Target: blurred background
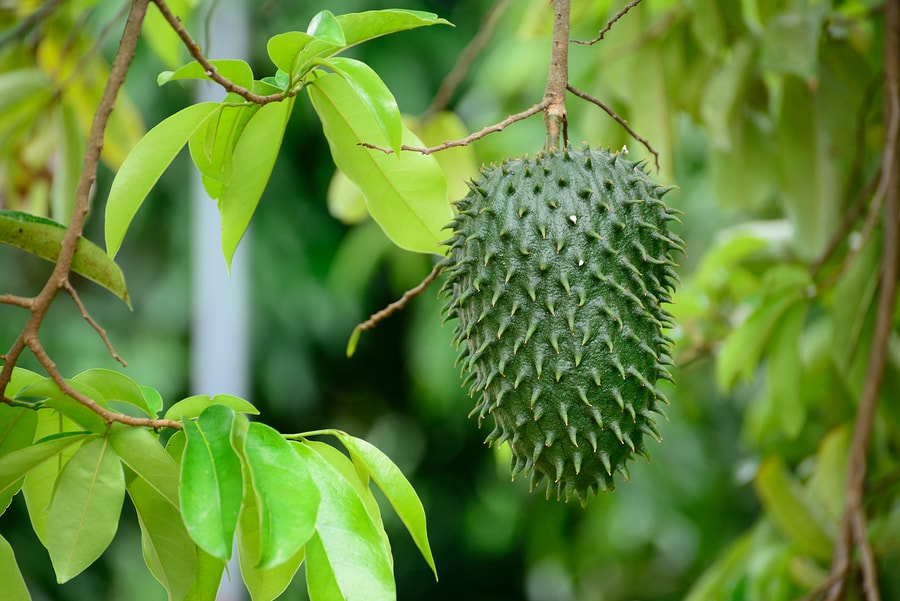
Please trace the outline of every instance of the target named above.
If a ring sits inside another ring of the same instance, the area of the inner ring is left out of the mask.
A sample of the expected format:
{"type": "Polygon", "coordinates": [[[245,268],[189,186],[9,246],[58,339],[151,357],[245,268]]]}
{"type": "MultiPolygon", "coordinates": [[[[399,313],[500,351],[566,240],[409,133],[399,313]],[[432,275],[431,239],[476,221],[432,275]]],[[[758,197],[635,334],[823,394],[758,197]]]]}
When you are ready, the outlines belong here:
{"type": "MultiPolygon", "coordinates": [[[[614,107],[659,153],[658,182],[679,185],[665,200],[685,213],[679,232],[690,249],[680,268],[684,284],[675,300],[677,387],[665,387],[671,402],[661,444],[649,444],[652,460],[631,465],[631,479],[582,508],[529,493],[527,478],[510,483],[507,451],[481,444],[491,427],[466,418],[474,403],[460,386],[449,324],[441,325],[436,284],[362,339],[352,359],[344,352],[354,326],[419,282],[432,268],[434,258],[399,250],[359,210],[355,192],[335,176],[329,150],[308,99],[298,98],[275,170],[243,243],[238,294],[246,294],[247,339],[236,352],[248,369],[248,390],[192,389],[192,310],[201,269],[225,275],[224,259],[193,264],[192,167],[186,153],[164,175],[137,216],[118,258],[133,297],[134,311],[87,281],[76,282],[87,306],[107,331],[135,381],[157,387],[168,405],[192,393],[243,393],[262,411],[261,419],[285,433],[336,427],[374,443],[398,463],[422,498],[440,581],[436,581],[393,513],[386,512],[400,600],[671,601],[686,599],[793,599],[823,580],[831,549],[811,549],[790,529],[792,490],[822,512],[827,536],[837,532],[844,456],[867,347],[871,298],[863,296],[879,252],[864,239],[856,281],[811,301],[797,334],[774,359],[776,319],[760,326],[760,338],[727,345],[728,335],[769,298],[769,281],[784,269],[803,274],[825,247],[855,193],[876,169],[881,135],[881,12],[878,2],[652,0],[633,8],[597,45],[570,47],[571,83],[614,107]],[[759,479],[760,467],[774,456],[788,485],[780,488],[759,479]],[[823,441],[833,441],[830,472],[821,470],[823,441]],[[860,326],[855,336],[839,332],[842,315],[860,326]]],[[[305,29],[311,17],[323,7],[338,13],[384,8],[433,11],[456,25],[411,31],[368,42],[351,51],[381,74],[405,114],[427,128],[432,98],[489,15],[495,25],[445,106],[434,136],[458,137],[529,107],[543,97],[553,12],[547,0],[342,0],[330,3],[223,0],[183,4],[185,24],[213,58],[229,58],[223,34],[210,25],[209,11],[238,14],[256,78],[273,74],[264,43],[277,32],[305,29]]],[[[36,600],[165,599],[165,594],[142,564],[138,526],[128,505],[113,547],[87,572],[62,587],[55,584],[48,556],[31,530],[21,497],[0,519],[36,600]]],[[[8,33],[0,37],[0,74],[36,60],[46,69],[69,70],[82,49],[101,62],[113,54],[122,22],[121,2],[64,1],[46,27],[15,33],[15,23],[41,5],[0,0],[8,33]]],[[[87,70],[81,101],[28,127],[3,129],[3,206],[52,214],[61,206],[51,181],[73,140],[103,81],[103,66],[87,70]],[[43,195],[22,184],[47,179],[43,195]]],[[[189,82],[156,86],[156,74],[188,61],[185,51],[156,31],[147,31],[131,71],[114,144],[126,152],[144,130],[193,101],[197,89],[189,82]]],[[[59,302],[43,325],[44,343],[65,374],[116,365],[70,303],[59,302]]],[[[896,565],[899,528],[896,407],[878,434],[878,552],[884,566],[896,565]]],[[[546,132],[538,116],[477,142],[452,157],[457,193],[479,165],[541,150],[546,132]]],[[[570,95],[569,135],[572,142],[629,150],[632,158],[654,158],[598,107],[570,95]]],[[[2,291],[30,295],[42,285],[51,267],[15,249],[1,248],[2,291]]],[[[573,38],[592,39],[624,2],[573,0],[573,38]]],[[[88,238],[103,240],[102,206],[120,156],[110,150],[97,184],[88,238]]],[[[0,340],[11,340],[24,321],[20,310],[0,305],[0,340]]],[[[887,599],[900,598],[896,571],[882,569],[887,599]]],[[[303,577],[296,578],[282,599],[306,599],[303,577]]],[[[898,371],[893,357],[887,387],[896,393],[898,371]]]]}

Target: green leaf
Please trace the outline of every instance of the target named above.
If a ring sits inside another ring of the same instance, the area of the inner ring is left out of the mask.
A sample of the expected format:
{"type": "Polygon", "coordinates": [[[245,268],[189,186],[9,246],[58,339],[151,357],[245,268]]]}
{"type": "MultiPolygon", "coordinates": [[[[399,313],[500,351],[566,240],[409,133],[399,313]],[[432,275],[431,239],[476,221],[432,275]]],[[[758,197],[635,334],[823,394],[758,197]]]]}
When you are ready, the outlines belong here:
{"type": "MultiPolygon", "coordinates": [[[[434,154],[435,158],[445,175],[448,183],[448,197],[453,200],[462,199],[469,191],[468,182],[478,178],[478,163],[473,146],[462,146],[444,150],[434,154]]],[[[465,138],[469,132],[465,124],[455,112],[443,111],[430,115],[425,121],[417,122],[407,118],[405,123],[422,141],[425,146],[436,146],[450,140],[465,138]]]]}
{"type": "Polygon", "coordinates": [[[85,371],[72,378],[72,382],[87,385],[100,394],[107,404],[117,401],[135,406],[149,416],[154,415],[147,403],[140,386],[133,380],[122,373],[107,369],[94,368],[85,371]]]}
{"type": "Polygon", "coordinates": [[[794,8],[773,16],[766,22],[761,41],[760,67],[777,72],[792,73],[806,80],[812,80],[817,73],[819,43],[822,32],[823,19],[826,15],[824,7],[809,6],[802,8],[794,8]]]}
{"type": "Polygon", "coordinates": [[[335,572],[319,534],[315,533],[306,546],[306,577],[308,594],[310,601],[343,601],[347,598],[342,591],[337,581],[335,572]]]}
{"type": "Polygon", "coordinates": [[[852,431],[849,424],[844,424],[827,433],[821,441],[816,456],[815,471],[809,480],[809,488],[826,510],[828,517],[835,523],[839,523],[843,516],[847,473],[847,465],[852,431]]]}
{"type": "MultiPolygon", "coordinates": [[[[447,237],[442,231],[452,218],[452,211],[448,201],[446,179],[435,159],[418,153],[404,152],[397,156],[390,156],[381,151],[360,147],[362,142],[385,146],[388,142],[377,121],[349,83],[337,74],[326,74],[316,79],[308,89],[313,105],[323,124],[323,128],[335,163],[360,189],[366,197],[369,211],[388,236],[400,247],[419,252],[441,254],[445,250],[440,243],[447,237]]],[[[404,129],[403,144],[416,145],[422,144],[408,129],[404,129]]]]}
{"type": "MultiPolygon", "coordinates": [[[[261,534],[260,529],[261,517],[256,494],[251,487],[246,487],[238,524],[238,548],[242,578],[251,596],[252,601],[270,601],[280,595],[291,582],[305,556],[303,545],[286,561],[275,567],[263,568],[258,566],[261,546],[261,534]]],[[[244,477],[248,482],[251,477],[245,463],[244,477]]]]}
{"type": "Polygon", "coordinates": [[[151,416],[157,416],[162,411],[164,404],[160,392],[154,388],[148,386],[140,385],[140,389],[144,398],[145,403],[151,412],[151,416]]]}
{"type": "Polygon", "coordinates": [[[403,133],[403,125],[400,112],[396,101],[392,93],[374,70],[366,64],[358,60],[342,57],[333,57],[321,63],[345,79],[363,102],[388,141],[390,148],[399,156],[403,133]]]}
{"type": "Polygon", "coordinates": [[[212,199],[219,199],[226,184],[231,176],[235,147],[249,121],[260,109],[259,105],[238,104],[234,106],[223,104],[218,112],[207,120],[206,124],[197,131],[189,140],[189,146],[191,157],[203,177],[204,186],[212,199]]]}
{"type": "Polygon", "coordinates": [[[334,14],[327,10],[322,10],[313,17],[308,26],[307,30],[307,34],[336,46],[345,46],[346,42],[343,30],[339,21],[335,18],[334,14]]]}
{"type": "Polygon", "coordinates": [[[6,389],[6,394],[8,397],[15,398],[19,390],[34,383],[46,379],[39,374],[23,368],[18,367],[14,367],[10,381],[6,389]]]}
{"type": "Polygon", "coordinates": [[[197,548],[197,556],[198,564],[197,577],[191,590],[184,601],[216,601],[226,563],[210,555],[201,549],[197,548]]]}
{"type": "Polygon", "coordinates": [[[806,422],[806,405],[801,386],[804,371],[800,353],[800,346],[808,305],[802,302],[793,305],[786,311],[773,329],[766,365],[767,379],[770,398],[781,424],[782,430],[789,439],[797,438],[806,422]]]}
{"type": "Polygon", "coordinates": [[[53,172],[51,195],[51,209],[50,216],[64,224],[68,223],[74,206],[77,184],[81,171],[86,142],[78,123],[77,116],[72,106],[64,102],[55,117],[59,121],[56,127],[59,144],[59,159],[53,172]]]}
{"type": "Polygon", "coordinates": [[[357,225],[369,218],[365,197],[356,185],[339,169],[335,169],[326,194],[326,201],[329,214],[345,225],[357,225]]]}
{"type": "Polygon", "coordinates": [[[113,423],[110,436],[110,440],[120,459],[163,498],[167,500],[175,508],[179,507],[179,494],[178,490],[180,470],[178,464],[166,451],[155,436],[149,430],[113,423]]]}
{"type": "Polygon", "coordinates": [[[293,444],[294,448],[304,461],[321,493],[322,501],[320,505],[316,529],[321,545],[321,554],[315,553],[315,536],[307,546],[307,576],[311,601],[335,598],[318,588],[322,582],[335,583],[344,601],[394,601],[396,597],[391,558],[378,529],[356,489],[332,466],[307,444],[293,444]]]}
{"type": "Polygon", "coordinates": [[[389,457],[368,442],[342,432],[338,437],[348,450],[355,464],[364,468],[381,490],[405,525],[424,558],[437,577],[437,573],[427,535],[425,511],[419,498],[412,486],[397,466],[391,461],[389,457]]]}
{"type": "Polygon", "coordinates": [[[320,495],[303,462],[281,435],[270,427],[260,423],[251,423],[244,444],[244,456],[255,494],[258,517],[259,556],[256,566],[262,568],[271,568],[279,565],[293,558],[311,536],[315,527],[320,495]]]}
{"type": "Polygon", "coordinates": [[[336,19],[340,24],[345,37],[345,43],[347,47],[385,35],[416,28],[441,24],[453,26],[450,22],[437,16],[433,13],[420,11],[400,9],[388,9],[386,10],[376,10],[338,15],[336,19]]]}
{"type": "Polygon", "coordinates": [[[0,404],[0,458],[11,452],[27,446],[33,442],[37,426],[37,411],[23,407],[14,407],[4,404],[0,404]]]}
{"type": "Polygon", "coordinates": [[[127,489],[136,511],[141,531],[142,550],[145,561],[152,574],[163,586],[168,594],[169,601],[177,601],[185,598],[197,579],[197,548],[185,529],[177,504],[173,504],[145,479],[137,478],[131,482],[127,489]]]}
{"type": "Polygon", "coordinates": [[[191,536],[198,546],[217,558],[227,560],[231,557],[233,539],[241,502],[243,484],[239,458],[232,445],[232,432],[236,416],[233,410],[222,405],[213,405],[202,413],[196,421],[183,418],[184,430],[187,441],[181,463],[180,490],[180,504],[184,521],[191,536]]]}
{"type": "Polygon", "coordinates": [[[149,131],[130,152],[116,174],[111,187],[105,213],[105,236],[107,252],[111,258],[118,252],[133,217],[151,189],[188,140],[218,107],[218,103],[206,102],[187,107],[167,118],[149,131]]]}
{"type": "MultiPolygon", "coordinates": [[[[230,59],[217,59],[209,61],[219,74],[234,83],[246,89],[251,89],[254,79],[251,67],[244,60],[230,59]]],[[[163,85],[173,80],[186,79],[199,79],[213,81],[203,66],[198,61],[192,61],[173,71],[165,71],[160,73],[157,78],[158,85],[163,85]]]]}
{"type": "Polygon", "coordinates": [[[268,40],[267,45],[267,51],[269,56],[273,63],[282,71],[288,74],[293,74],[295,70],[295,62],[299,54],[309,42],[316,38],[308,33],[296,31],[292,31],[275,35],[268,40]]]}
{"type": "Polygon", "coordinates": [[[234,149],[232,172],[223,189],[219,205],[222,229],[222,250],[229,268],[234,253],[247,228],[268,181],[278,155],[287,122],[293,103],[293,98],[280,102],[274,102],[264,106],[250,119],[234,149]]]}
{"type": "Polygon", "coordinates": [[[4,601],[31,601],[31,597],[26,586],[23,578],[18,566],[12,547],[2,535],[0,535],[0,580],[3,584],[3,595],[4,601]]]}
{"type": "Polygon", "coordinates": [[[211,405],[223,405],[239,413],[258,415],[259,411],[248,401],[232,395],[221,394],[211,398],[207,395],[197,395],[189,397],[175,403],[166,411],[164,419],[177,421],[186,418],[192,418],[197,417],[211,405]]]}
{"type": "MultiPolygon", "coordinates": [[[[0,242],[24,250],[41,258],[55,263],[59,256],[62,242],[66,232],[65,226],[52,220],[18,211],[0,210],[0,242]]],[[[82,237],[78,240],[71,267],[72,271],[89,279],[109,290],[131,307],[130,300],[123,275],[118,265],[97,245],[82,237]]]]}
{"type": "Polygon", "coordinates": [[[776,455],[766,459],[760,467],[755,482],[757,493],[767,513],[777,525],[780,530],[805,554],[824,562],[830,559],[832,540],[819,518],[819,513],[801,486],[788,471],[782,459],[776,455]]]}
{"type": "Polygon", "coordinates": [[[66,582],[80,573],[95,561],[110,544],[116,532],[125,492],[124,474],[120,463],[107,438],[100,438],[87,442],[79,448],[62,469],[50,507],[47,523],[47,546],[59,584],[66,582]]]}
{"type": "MultiPolygon", "coordinates": [[[[40,398],[47,399],[44,405],[58,411],[85,429],[97,433],[105,433],[107,426],[105,420],[98,414],[78,401],[69,397],[61,391],[57,384],[48,377],[19,390],[15,398],[40,398]]],[[[80,382],[68,381],[71,386],[80,393],[94,400],[102,407],[106,407],[106,402],[104,396],[88,385],[80,382]]]]}
{"type": "Polygon", "coordinates": [[[76,433],[39,442],[13,451],[0,457],[0,497],[8,496],[10,497],[18,491],[23,477],[48,460],[58,455],[64,450],[77,443],[83,442],[89,435],[85,433],[76,433]]]}
{"type": "MultiPolygon", "coordinates": [[[[184,50],[184,44],[173,29],[160,12],[157,5],[153,4],[147,11],[141,33],[142,41],[146,41],[149,46],[166,67],[175,68],[181,63],[184,50]]],[[[170,9],[183,23],[187,23],[191,15],[190,7],[186,0],[174,0],[167,2],[170,9]]]]}

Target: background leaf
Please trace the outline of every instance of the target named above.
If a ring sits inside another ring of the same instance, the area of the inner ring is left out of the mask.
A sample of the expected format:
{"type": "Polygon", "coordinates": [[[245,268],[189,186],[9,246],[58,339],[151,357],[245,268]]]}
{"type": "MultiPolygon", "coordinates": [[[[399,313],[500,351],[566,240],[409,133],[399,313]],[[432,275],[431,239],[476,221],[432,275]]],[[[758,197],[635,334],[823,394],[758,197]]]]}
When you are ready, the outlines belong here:
{"type": "MultiPolygon", "coordinates": [[[[218,73],[232,82],[247,89],[251,88],[253,84],[253,72],[249,65],[244,60],[230,59],[214,59],[209,61],[211,65],[215,67],[218,73]]],[[[213,80],[207,74],[205,69],[198,61],[192,61],[173,71],[164,71],[157,77],[157,83],[162,86],[172,80],[191,79],[213,80]]]]}
{"type": "Polygon", "coordinates": [[[3,582],[3,595],[4,601],[31,601],[31,597],[25,584],[24,580],[20,571],[12,548],[4,537],[0,534],[0,582],[3,582]]]}

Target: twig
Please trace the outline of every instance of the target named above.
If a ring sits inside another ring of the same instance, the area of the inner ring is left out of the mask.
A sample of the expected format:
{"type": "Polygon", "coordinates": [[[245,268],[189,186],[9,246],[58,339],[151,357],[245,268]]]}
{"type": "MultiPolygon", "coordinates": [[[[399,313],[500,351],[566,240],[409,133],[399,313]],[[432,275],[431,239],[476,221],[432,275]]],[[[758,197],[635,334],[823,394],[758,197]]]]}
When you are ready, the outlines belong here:
{"type": "Polygon", "coordinates": [[[151,0],[158,8],[170,26],[186,46],[190,54],[204,69],[207,76],[229,92],[235,93],[249,102],[260,105],[283,101],[287,98],[296,95],[297,90],[266,95],[258,95],[222,76],[204,55],[200,47],[187,31],[178,17],[174,15],[164,0],[151,0]]]}
{"type": "MultiPolygon", "coordinates": [[[[866,601],[880,601],[875,560],[869,543],[863,506],[863,500],[868,450],[880,391],[886,367],[898,278],[898,251],[900,247],[900,223],[900,155],[898,131],[900,120],[900,0],[889,0],[886,4],[885,29],[885,118],[888,125],[881,167],[881,179],[878,192],[884,195],[884,225],[882,270],[875,326],[864,387],[860,400],[850,451],[845,497],[846,501],[842,523],[841,535],[835,548],[831,568],[831,574],[847,574],[854,542],[858,547],[863,580],[863,591],[866,601]]],[[[826,601],[838,601],[846,596],[846,579],[842,577],[827,591],[826,601]]]]}
{"type": "Polygon", "coordinates": [[[31,309],[33,305],[33,298],[24,297],[8,294],[2,294],[0,297],[0,304],[10,305],[20,307],[26,309],[31,309]]]}
{"type": "Polygon", "coordinates": [[[554,0],[554,21],[550,64],[544,96],[544,101],[548,104],[544,110],[544,118],[547,135],[546,150],[551,150],[559,143],[564,148],[568,145],[567,132],[566,91],[568,83],[568,56],[570,21],[570,0],[554,0]]]}
{"type": "Polygon", "coordinates": [[[404,308],[412,298],[420,294],[436,279],[440,272],[443,264],[438,262],[432,270],[418,285],[404,293],[401,298],[393,302],[383,309],[375,313],[367,320],[359,324],[356,328],[357,331],[363,331],[371,329],[397,311],[404,308]]]}
{"type": "Polygon", "coordinates": [[[626,120],[619,116],[614,110],[599,99],[577,89],[570,85],[567,86],[568,91],[583,99],[593,103],[601,108],[627,131],[629,135],[644,146],[654,157],[654,161],[657,171],[660,171],[659,155],[657,151],[653,148],[649,141],[638,134],[631,127],[626,120]]]}
{"type": "Polygon", "coordinates": [[[434,114],[444,109],[449,103],[455,91],[470,69],[474,61],[490,40],[494,32],[509,4],[509,0],[499,0],[489,9],[479,30],[460,55],[456,63],[450,72],[443,80],[429,107],[426,112],[426,116],[434,114]]]}
{"type": "Polygon", "coordinates": [[[630,2],[607,22],[604,28],[600,30],[597,37],[591,40],[586,41],[580,40],[572,40],[574,43],[586,45],[592,45],[600,41],[604,38],[605,34],[609,32],[614,24],[620,19],[629,11],[640,3],[643,0],[631,0],[630,2]]]}
{"type": "Polygon", "coordinates": [[[67,279],[63,285],[64,290],[68,293],[79,310],[82,316],[98,334],[106,346],[111,356],[124,367],[127,367],[127,362],[118,355],[108,337],[106,332],[91,316],[83,305],[77,292],[67,279]]]}
{"type": "MultiPolygon", "coordinates": [[[[545,109],[548,104],[545,100],[521,112],[510,116],[498,123],[485,127],[481,130],[459,140],[448,141],[436,146],[424,148],[404,145],[400,147],[402,151],[409,151],[427,155],[454,147],[465,146],[484,137],[489,134],[501,131],[508,126],[532,116],[545,109]]],[[[365,142],[359,142],[360,146],[367,148],[381,151],[387,154],[393,153],[393,149],[365,142]]]]}

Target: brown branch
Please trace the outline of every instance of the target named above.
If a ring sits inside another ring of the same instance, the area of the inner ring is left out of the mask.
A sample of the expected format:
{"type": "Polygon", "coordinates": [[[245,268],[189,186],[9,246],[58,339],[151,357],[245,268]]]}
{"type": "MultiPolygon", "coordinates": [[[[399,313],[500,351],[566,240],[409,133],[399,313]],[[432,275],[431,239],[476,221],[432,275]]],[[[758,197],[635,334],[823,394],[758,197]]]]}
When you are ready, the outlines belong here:
{"type": "Polygon", "coordinates": [[[169,25],[182,41],[190,54],[204,69],[207,76],[227,91],[237,94],[249,102],[260,105],[283,101],[287,98],[296,95],[297,90],[267,95],[258,95],[222,76],[204,55],[200,47],[189,34],[179,18],[173,14],[165,0],[150,0],[156,5],[169,25]]]}
{"type": "Polygon", "coordinates": [[[567,86],[568,91],[583,99],[593,103],[601,108],[611,117],[624,128],[629,135],[644,146],[654,157],[654,161],[657,171],[660,171],[659,155],[657,151],[653,148],[649,141],[638,134],[631,127],[626,120],[619,116],[614,110],[599,99],[577,89],[570,85],[567,86]]]}
{"type": "MultiPolygon", "coordinates": [[[[400,147],[402,151],[416,152],[427,155],[454,147],[465,146],[490,134],[501,131],[512,124],[532,116],[545,109],[548,102],[545,100],[521,112],[510,116],[498,123],[484,127],[479,131],[459,140],[448,141],[436,146],[424,148],[404,145],[400,147]]],[[[359,142],[361,147],[382,151],[387,154],[394,153],[393,149],[365,142],[359,142]]]]}
{"type": "MultiPolygon", "coordinates": [[[[849,572],[853,543],[858,547],[863,580],[863,591],[866,601],[880,601],[875,560],[869,542],[863,505],[869,446],[880,392],[886,367],[898,278],[898,251],[900,247],[900,236],[898,218],[900,211],[900,139],[898,132],[900,121],[900,0],[889,0],[886,4],[885,28],[885,119],[887,126],[881,168],[881,179],[878,192],[884,194],[883,245],[882,270],[875,325],[865,382],[858,408],[848,464],[848,472],[845,495],[846,500],[840,537],[834,551],[831,569],[832,574],[845,575],[849,572]]],[[[846,577],[841,577],[828,590],[825,600],[836,601],[846,597],[846,577]]]]}
{"type": "Polygon", "coordinates": [[[570,21],[570,0],[554,0],[554,21],[550,64],[544,98],[544,102],[548,104],[544,110],[544,119],[547,132],[546,150],[551,150],[561,143],[562,149],[568,145],[567,132],[566,93],[568,82],[568,56],[570,21]]]}
{"type": "Polygon", "coordinates": [[[79,310],[82,316],[97,333],[106,346],[108,351],[112,357],[124,367],[127,367],[127,362],[121,358],[115,350],[105,330],[93,319],[84,306],[77,292],[67,279],[63,285],[63,289],[68,293],[79,310]]]}
{"type": "Polygon", "coordinates": [[[442,263],[438,263],[426,277],[418,285],[404,293],[401,298],[379,311],[375,313],[367,320],[359,324],[356,328],[357,331],[363,331],[371,329],[397,311],[404,308],[412,298],[420,294],[436,279],[440,272],[442,267],[442,263]]]}
{"type": "Polygon", "coordinates": [[[24,297],[8,294],[2,294],[0,297],[0,304],[15,306],[30,310],[33,306],[33,298],[24,297]]]}
{"type": "Polygon", "coordinates": [[[455,91],[463,80],[470,69],[472,64],[488,43],[507,8],[510,0],[499,0],[489,9],[479,30],[462,52],[449,74],[445,77],[425,114],[432,115],[446,108],[450,101],[455,91]]]}
{"type": "Polygon", "coordinates": [[[572,40],[574,43],[586,45],[592,45],[602,40],[606,34],[610,31],[614,24],[633,8],[639,4],[643,0],[631,0],[628,4],[611,18],[606,24],[604,28],[600,30],[597,37],[591,40],[586,41],[582,40],[572,40]]]}

